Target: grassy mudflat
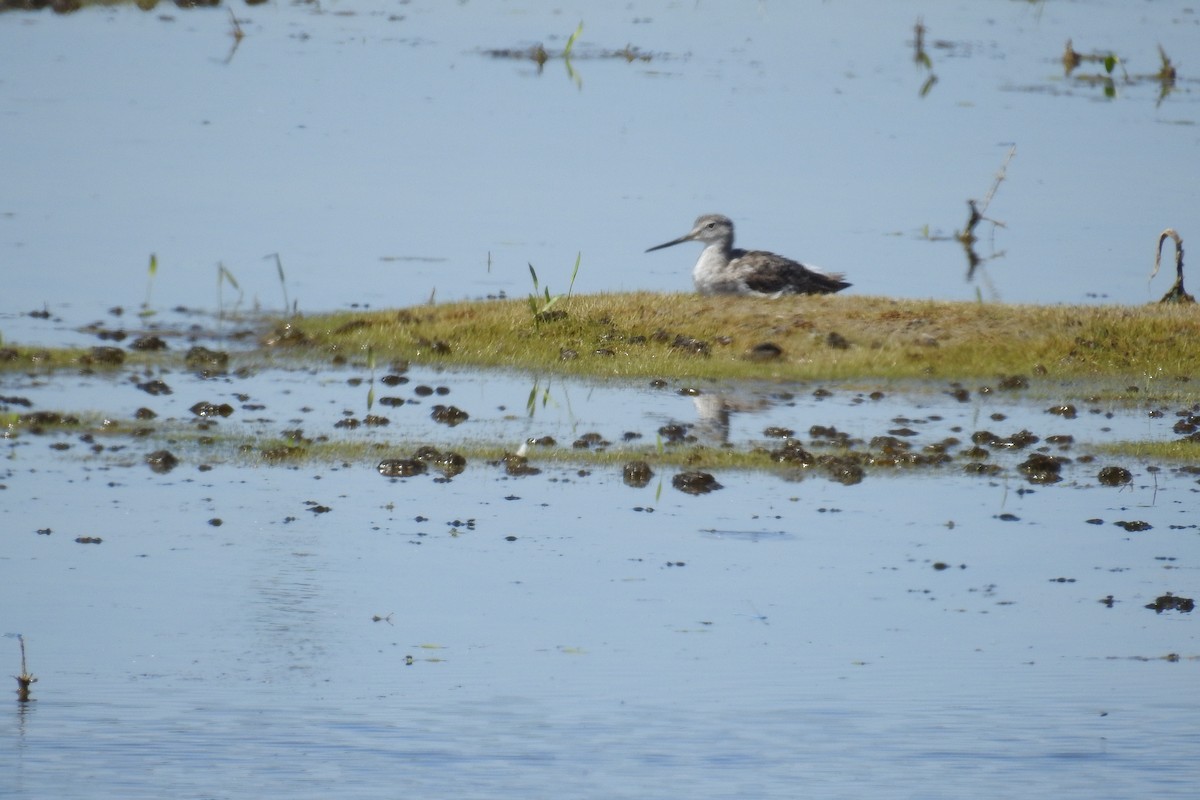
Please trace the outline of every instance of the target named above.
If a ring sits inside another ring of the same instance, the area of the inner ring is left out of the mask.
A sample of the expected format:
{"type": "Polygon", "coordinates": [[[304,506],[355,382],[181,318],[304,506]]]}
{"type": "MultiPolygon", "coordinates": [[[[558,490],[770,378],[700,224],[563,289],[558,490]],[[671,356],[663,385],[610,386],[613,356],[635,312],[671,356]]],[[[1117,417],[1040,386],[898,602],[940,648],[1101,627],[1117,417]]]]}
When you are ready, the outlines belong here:
{"type": "Polygon", "coordinates": [[[312,316],[294,321],[289,335],[268,337],[266,341],[350,356],[371,350],[377,359],[408,359],[416,362],[560,372],[590,376],[794,380],[817,379],[992,379],[1002,375],[1043,375],[1059,379],[1117,379],[1139,386],[1161,378],[1175,385],[1200,371],[1200,311],[1194,306],[1045,306],[902,300],[857,296],[813,296],[766,299],[634,293],[573,296],[537,319],[527,299],[463,302],[382,311],[312,316]]]}

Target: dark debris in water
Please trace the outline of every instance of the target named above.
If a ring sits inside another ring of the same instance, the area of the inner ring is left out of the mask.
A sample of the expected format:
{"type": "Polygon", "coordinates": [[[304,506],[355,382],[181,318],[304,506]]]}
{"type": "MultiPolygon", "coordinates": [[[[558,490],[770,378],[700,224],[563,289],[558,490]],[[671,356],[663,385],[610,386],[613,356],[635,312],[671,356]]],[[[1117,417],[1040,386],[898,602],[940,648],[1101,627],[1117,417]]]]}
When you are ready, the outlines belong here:
{"type": "Polygon", "coordinates": [[[1128,469],[1117,466],[1108,466],[1101,469],[1098,474],[1098,481],[1102,484],[1108,486],[1123,486],[1132,482],[1132,473],[1128,469]]]}
{"type": "Polygon", "coordinates": [[[393,478],[410,477],[425,474],[432,468],[440,472],[445,480],[463,473],[467,465],[467,459],[460,454],[453,451],[441,451],[434,447],[426,445],[417,448],[409,458],[391,458],[380,461],[377,466],[377,471],[385,477],[393,478]]]}
{"type": "Polygon", "coordinates": [[[1129,532],[1143,532],[1152,529],[1153,526],[1144,521],[1122,521],[1115,521],[1114,524],[1129,532]]]}
{"type": "Polygon", "coordinates": [[[380,461],[377,467],[378,472],[385,477],[393,478],[410,477],[427,473],[427,465],[422,461],[415,458],[393,458],[380,461]]]}
{"type": "Polygon", "coordinates": [[[202,346],[194,346],[187,351],[185,362],[189,369],[205,377],[222,374],[227,370],[229,359],[228,353],[221,351],[215,351],[202,346]]]}
{"type": "Polygon", "coordinates": [[[80,357],[80,363],[89,366],[95,365],[100,366],[117,366],[124,363],[126,356],[125,352],[119,348],[107,346],[98,346],[91,348],[90,352],[80,357]]]}
{"type": "Polygon", "coordinates": [[[1059,456],[1053,456],[1042,453],[1034,453],[1018,466],[1019,471],[1023,473],[1029,482],[1035,484],[1048,484],[1055,483],[1061,480],[1060,474],[1063,463],[1069,463],[1069,459],[1059,456]]]}
{"type": "Polygon", "coordinates": [[[695,495],[704,494],[723,488],[710,473],[699,471],[687,471],[676,474],[672,479],[672,485],[682,492],[695,495]]]}
{"type": "Polygon", "coordinates": [[[144,335],[136,338],[129,346],[132,350],[147,352],[168,350],[168,344],[160,337],[156,335],[144,335]]]}
{"type": "Polygon", "coordinates": [[[178,457],[166,449],[149,452],[145,457],[145,461],[152,471],[158,474],[165,474],[170,472],[180,463],[178,457]]]}
{"type": "Polygon", "coordinates": [[[169,385],[161,380],[155,379],[136,384],[138,389],[153,396],[170,395],[174,392],[169,385]]]}
{"type": "Polygon", "coordinates": [[[52,427],[80,426],[80,421],[76,416],[54,411],[36,411],[18,415],[17,420],[18,425],[28,428],[30,432],[37,434],[46,433],[45,428],[52,427]]]}
{"type": "Polygon", "coordinates": [[[290,323],[285,323],[261,338],[259,343],[266,347],[307,347],[313,342],[309,336],[290,323]]]}
{"type": "Polygon", "coordinates": [[[623,480],[626,485],[636,488],[641,488],[648,485],[654,474],[650,466],[646,461],[638,460],[626,463],[623,468],[623,480]]]}
{"type": "Polygon", "coordinates": [[[504,456],[498,463],[503,464],[505,469],[506,474],[516,477],[536,475],[540,474],[541,470],[530,465],[526,456],[509,453],[504,456]]]}
{"type": "Polygon", "coordinates": [[[1145,608],[1153,610],[1158,614],[1168,611],[1174,610],[1184,613],[1189,613],[1194,610],[1195,606],[1194,599],[1174,595],[1170,592],[1156,598],[1153,603],[1145,605],[1145,608]]]}
{"type": "Polygon", "coordinates": [[[448,406],[439,404],[433,407],[431,414],[431,418],[435,421],[452,427],[456,426],[469,419],[468,413],[452,405],[448,406]]]}
{"type": "Polygon", "coordinates": [[[188,409],[195,415],[203,418],[218,417],[228,417],[232,415],[234,411],[233,407],[229,403],[216,404],[206,401],[199,401],[188,409]]]}

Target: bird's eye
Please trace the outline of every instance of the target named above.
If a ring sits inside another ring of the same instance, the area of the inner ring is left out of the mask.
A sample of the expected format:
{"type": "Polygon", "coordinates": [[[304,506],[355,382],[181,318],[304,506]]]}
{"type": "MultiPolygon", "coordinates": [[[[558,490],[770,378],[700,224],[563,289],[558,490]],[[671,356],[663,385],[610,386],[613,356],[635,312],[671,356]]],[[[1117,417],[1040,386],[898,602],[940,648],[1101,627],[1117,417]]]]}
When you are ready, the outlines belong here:
{"type": "Polygon", "coordinates": [[[708,229],[712,229],[716,226],[714,222],[711,222],[706,225],[707,230],[708,229]]]}

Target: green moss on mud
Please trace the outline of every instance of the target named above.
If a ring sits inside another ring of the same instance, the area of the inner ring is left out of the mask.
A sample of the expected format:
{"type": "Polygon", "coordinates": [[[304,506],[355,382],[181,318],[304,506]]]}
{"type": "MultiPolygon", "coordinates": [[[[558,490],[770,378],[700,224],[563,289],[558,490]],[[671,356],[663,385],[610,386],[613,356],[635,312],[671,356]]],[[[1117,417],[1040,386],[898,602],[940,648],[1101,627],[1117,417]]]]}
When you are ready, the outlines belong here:
{"type": "Polygon", "coordinates": [[[371,351],[376,359],[620,378],[696,378],[738,380],[975,379],[1014,374],[1043,375],[1059,379],[1120,379],[1139,386],[1151,381],[1185,381],[1200,370],[1200,348],[1190,345],[1200,338],[1200,312],[1189,306],[1023,306],[842,296],[789,297],[776,300],[634,293],[575,296],[559,310],[566,313],[538,321],[523,300],[466,302],[362,313],[340,313],[295,320],[288,336],[267,337],[265,341],[315,353],[351,357],[371,351]]]}

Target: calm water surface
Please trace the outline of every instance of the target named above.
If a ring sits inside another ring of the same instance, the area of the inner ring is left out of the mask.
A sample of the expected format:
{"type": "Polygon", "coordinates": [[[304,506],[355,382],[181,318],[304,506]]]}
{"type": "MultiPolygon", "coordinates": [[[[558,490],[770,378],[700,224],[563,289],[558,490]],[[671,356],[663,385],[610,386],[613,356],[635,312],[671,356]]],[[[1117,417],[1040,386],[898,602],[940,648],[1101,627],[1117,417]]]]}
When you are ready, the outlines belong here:
{"type": "MultiPolygon", "coordinates": [[[[151,397],[134,385],[147,376],[5,375],[0,382],[5,410],[94,409],[123,420],[143,405],[189,429],[195,401],[229,402],[238,410],[217,432],[274,438],[287,429],[375,441],[388,453],[551,435],[565,448],[586,431],[652,443],[663,424],[687,423],[705,445],[774,446],[764,428],[831,425],[863,440],[908,426],[918,447],[982,430],[1074,435],[1061,484],[1030,485],[1015,469],[1027,452],[994,452],[1001,475],[963,476],[960,464],[916,472],[870,470],[862,484],[719,472],[723,490],[694,498],[672,488],[668,469],[641,490],[622,485],[618,467],[544,466],[543,474],[517,479],[479,460],[452,481],[380,478],[371,459],[267,467],[182,442],[58,434],[5,440],[0,471],[0,632],[25,635],[37,701],[0,713],[0,795],[28,798],[495,797],[1192,797],[1200,780],[1195,615],[1145,609],[1163,593],[1197,596],[1197,476],[1168,465],[1087,456],[1108,440],[1172,438],[1175,407],[1080,404],[1076,420],[1045,413],[1071,389],[1049,385],[952,401],[941,386],[702,386],[700,399],[648,387],[414,370],[383,427],[342,433],[334,422],[366,411],[368,370],[316,367],[208,380],[167,372],[175,394],[151,397]],[[451,430],[428,419],[434,401],[458,404],[472,419],[451,430]],[[149,471],[143,455],[166,446],[184,460],[167,476],[149,471]],[[1095,473],[1110,461],[1134,472],[1127,488],[1100,487],[1095,473]],[[446,396],[416,397],[417,383],[448,388],[446,396]],[[742,410],[713,415],[711,399],[742,410]]],[[[283,257],[288,295],[303,311],[528,292],[528,263],[558,292],[582,250],[578,291],[687,291],[694,252],[641,253],[711,210],[734,217],[742,242],[848,272],[860,294],[1026,302],[1149,302],[1168,286],[1146,283],[1158,231],[1197,218],[1196,185],[1175,176],[1198,155],[1196,81],[1186,73],[1200,18],[1189,2],[965,3],[454,3],[232,5],[246,36],[233,54],[228,9],[0,14],[0,133],[10,145],[0,151],[0,328],[6,341],[96,344],[76,328],[146,299],[149,253],[159,257],[150,305],[216,308],[218,263],[238,278],[221,286],[223,304],[284,306],[272,252],[283,257]],[[1018,148],[988,213],[1006,227],[981,229],[980,256],[997,255],[971,283],[958,245],[926,239],[962,227],[968,197],[983,197],[1013,143],[1018,148]],[[1114,50],[1126,61],[1110,100],[1101,87],[1064,76],[1059,56],[1068,37],[1081,52],[1114,50]],[[573,65],[490,58],[488,48],[561,47],[582,19],[573,65]],[[1182,69],[1173,92],[1138,77],[1160,68],[1158,43],[1182,69]],[[914,64],[913,25],[923,19],[931,68],[914,64]],[[652,56],[647,62],[598,57],[628,44],[652,56]]],[[[17,640],[2,638],[0,661],[19,671],[17,640]]]]}
{"type": "MultiPolygon", "coordinates": [[[[1025,454],[995,453],[1005,472],[991,478],[963,476],[960,464],[916,472],[871,469],[862,484],[846,486],[822,477],[719,472],[724,489],[696,498],[671,488],[669,469],[641,490],[622,485],[617,467],[544,466],[543,474],[517,479],[478,459],[454,480],[384,480],[368,462],[249,467],[228,448],[167,443],[185,462],[167,476],[151,473],[141,458],[163,440],[107,439],[99,451],[72,435],[25,435],[7,443],[0,516],[5,630],[27,636],[37,701],[1,717],[0,774],[16,796],[95,797],[96,788],[130,797],[382,796],[398,785],[435,796],[738,797],[758,795],[1007,796],[1013,785],[1071,796],[1188,795],[1194,782],[1196,636],[1190,615],[1143,608],[1167,591],[1193,597],[1197,560],[1196,476],[1143,463],[1123,490],[1099,486],[1094,476],[1103,460],[1069,464],[1059,485],[1030,485],[1014,469],[1025,454]],[[1134,533],[1115,524],[1131,520],[1152,526],[1134,533]]],[[[1150,420],[1143,410],[1088,408],[1074,421],[1046,414],[1039,399],[977,394],[964,405],[937,391],[887,391],[881,400],[835,385],[829,398],[762,390],[756,410],[732,414],[728,426],[704,426],[694,399],[673,392],[557,381],[528,416],[529,379],[419,370],[389,392],[407,399],[382,430],[334,434],[332,422],[367,405],[362,369],[265,371],[237,380],[163,374],[176,394],[149,398],[124,377],[5,377],[4,393],[46,408],[70,386],[119,419],[148,404],[185,428],[195,399],[242,404],[213,433],[277,435],[285,427],[385,442],[384,455],[405,455],[417,445],[553,435],[563,447],[583,432],[652,437],[667,422],[689,423],[706,444],[769,445],[763,427],[832,424],[860,439],[884,432],[904,413],[919,445],[986,428],[1071,433],[1077,459],[1101,442],[1134,435],[1169,438],[1171,418],[1150,420]],[[460,404],[473,418],[451,432],[428,419],[432,399],[460,404]],[[424,383],[450,392],[421,400],[410,387],[424,383]]]]}
{"type": "Polygon", "coordinates": [[[1159,231],[1174,225],[1188,241],[1199,206],[1196,185],[1179,174],[1199,153],[1197,83],[1186,63],[1200,20],[1190,2],[990,2],[873,3],[867,20],[860,5],[842,2],[640,2],[607,8],[585,3],[394,3],[232,6],[246,35],[233,53],[229,9],[90,9],[67,16],[9,12],[0,17],[0,48],[9,66],[0,82],[0,133],[15,145],[0,153],[0,258],[5,270],[4,333],[22,339],[21,313],[47,305],[88,314],[143,301],[149,254],[161,264],[152,298],[160,305],[216,305],[218,263],[236,276],[247,302],[283,305],[272,252],[282,255],[291,300],[312,311],[353,303],[388,306],[529,290],[528,263],[556,291],[566,284],[577,252],[584,255],[576,291],[689,290],[693,251],[642,252],[686,231],[695,215],[716,210],[737,221],[740,242],[848,273],[857,293],[913,297],[1001,299],[1012,302],[1146,302],[1165,293],[1169,282],[1146,283],[1159,231]],[[978,255],[995,258],[968,284],[965,255],[956,243],[926,240],[964,227],[967,198],[983,199],[1013,144],[1018,150],[987,213],[1006,227],[979,226],[978,255]],[[1081,53],[1114,52],[1122,58],[1112,99],[1085,77],[1105,74],[1094,62],[1066,77],[1060,58],[1068,38],[1081,53]],[[556,54],[582,20],[572,79],[562,63],[492,58],[488,49],[544,46],[556,54]],[[1143,76],[1160,70],[1159,44],[1182,70],[1171,92],[1143,76]],[[914,25],[924,23],[930,68],[914,62],[914,25]],[[596,57],[628,45],[651,57],[648,61],[596,57]]]}

